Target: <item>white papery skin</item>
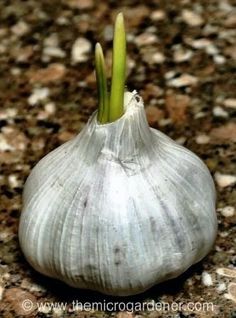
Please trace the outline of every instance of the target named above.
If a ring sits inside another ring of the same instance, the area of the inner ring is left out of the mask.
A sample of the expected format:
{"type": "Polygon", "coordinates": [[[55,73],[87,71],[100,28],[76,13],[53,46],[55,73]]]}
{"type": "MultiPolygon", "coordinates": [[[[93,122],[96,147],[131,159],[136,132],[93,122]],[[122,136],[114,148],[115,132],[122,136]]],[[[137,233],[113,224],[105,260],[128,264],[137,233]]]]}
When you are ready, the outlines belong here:
{"type": "Polygon", "coordinates": [[[20,219],[19,236],[21,247],[29,263],[38,271],[48,276],[59,279],[74,287],[90,289],[113,295],[130,295],[139,293],[162,281],[178,276],[193,264],[201,260],[210,250],[214,242],[217,229],[217,222],[215,210],[215,188],[209,172],[204,163],[193,153],[181,146],[159,131],[152,129],[148,126],[142,101],[135,92],[131,93],[127,92],[125,96],[125,114],[115,122],[101,125],[97,121],[96,111],[79,135],[48,154],[33,169],[25,185],[23,199],[23,211],[20,219]]]}

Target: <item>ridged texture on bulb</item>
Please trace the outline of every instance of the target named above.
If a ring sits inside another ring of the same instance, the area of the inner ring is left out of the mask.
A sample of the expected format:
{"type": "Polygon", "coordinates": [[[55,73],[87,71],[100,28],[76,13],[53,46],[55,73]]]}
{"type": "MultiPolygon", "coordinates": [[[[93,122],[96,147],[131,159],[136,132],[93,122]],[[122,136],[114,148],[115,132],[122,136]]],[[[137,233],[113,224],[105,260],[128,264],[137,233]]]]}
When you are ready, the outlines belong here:
{"type": "Polygon", "coordinates": [[[61,280],[74,287],[91,289],[114,295],[126,295],[137,294],[162,281],[178,276],[193,264],[201,260],[209,251],[214,243],[217,227],[215,208],[215,188],[208,169],[198,157],[160,132],[148,127],[142,101],[134,92],[125,94],[126,113],[120,119],[112,123],[100,125],[97,121],[95,112],[79,135],[47,155],[33,169],[25,185],[23,200],[23,211],[20,221],[19,236],[22,249],[29,263],[38,271],[44,274],[61,280]]]}

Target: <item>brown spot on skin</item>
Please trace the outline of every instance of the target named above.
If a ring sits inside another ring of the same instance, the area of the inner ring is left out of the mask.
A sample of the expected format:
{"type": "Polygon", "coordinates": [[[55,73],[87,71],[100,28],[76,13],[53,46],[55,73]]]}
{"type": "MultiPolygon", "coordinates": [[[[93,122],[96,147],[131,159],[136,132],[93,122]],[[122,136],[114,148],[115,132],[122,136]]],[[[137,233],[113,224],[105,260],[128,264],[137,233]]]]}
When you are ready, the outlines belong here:
{"type": "Polygon", "coordinates": [[[114,263],[117,267],[118,266],[122,263],[122,259],[123,259],[125,254],[123,250],[118,246],[117,246],[115,247],[114,248],[114,254],[115,252],[114,259],[115,257],[114,263]]]}
{"type": "Polygon", "coordinates": [[[84,208],[86,208],[88,201],[88,199],[86,198],[83,204],[84,206],[84,208]]]}
{"type": "Polygon", "coordinates": [[[150,219],[150,225],[152,234],[155,235],[156,231],[156,222],[154,218],[155,217],[150,217],[149,221],[150,219]]]}
{"type": "Polygon", "coordinates": [[[115,246],[114,251],[116,254],[120,252],[120,248],[119,247],[116,247],[115,246]]]}
{"type": "Polygon", "coordinates": [[[84,275],[75,275],[75,279],[78,280],[83,281],[81,282],[85,282],[86,281],[84,275]]]}
{"type": "Polygon", "coordinates": [[[119,266],[121,264],[121,260],[116,260],[115,263],[116,266],[119,266]]]}
{"type": "Polygon", "coordinates": [[[91,271],[95,271],[96,270],[96,266],[95,266],[92,264],[87,264],[86,266],[86,270],[91,271]]]}

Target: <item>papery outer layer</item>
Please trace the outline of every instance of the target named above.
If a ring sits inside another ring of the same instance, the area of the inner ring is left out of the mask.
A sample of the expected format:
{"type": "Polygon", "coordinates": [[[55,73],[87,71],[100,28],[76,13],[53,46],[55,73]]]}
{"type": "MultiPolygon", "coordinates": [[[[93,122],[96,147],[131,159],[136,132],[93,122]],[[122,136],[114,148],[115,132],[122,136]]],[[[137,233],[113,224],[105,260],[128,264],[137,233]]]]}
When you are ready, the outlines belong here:
{"type": "Polygon", "coordinates": [[[44,274],[61,280],[74,287],[94,289],[111,295],[126,295],[137,294],[162,281],[178,276],[193,264],[201,260],[209,251],[214,243],[217,227],[215,208],[215,188],[208,169],[198,157],[157,130],[152,129],[148,126],[141,98],[134,92],[125,94],[126,112],[119,120],[108,124],[101,125],[97,122],[96,111],[79,135],[47,155],[33,169],[25,185],[23,200],[24,205],[20,221],[19,236],[22,249],[28,261],[35,269],[44,274]]]}

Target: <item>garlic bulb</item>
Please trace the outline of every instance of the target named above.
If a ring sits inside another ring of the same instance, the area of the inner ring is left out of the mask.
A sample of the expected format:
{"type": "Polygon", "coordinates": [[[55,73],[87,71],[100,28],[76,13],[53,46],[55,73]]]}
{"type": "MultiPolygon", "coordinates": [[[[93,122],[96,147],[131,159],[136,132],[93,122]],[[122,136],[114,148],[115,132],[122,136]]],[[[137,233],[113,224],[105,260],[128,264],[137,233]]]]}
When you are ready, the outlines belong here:
{"type": "Polygon", "coordinates": [[[23,210],[20,221],[19,232],[20,245],[29,263],[38,271],[44,274],[61,280],[74,287],[90,289],[113,295],[130,295],[139,293],[162,281],[178,276],[193,264],[200,261],[210,250],[215,240],[217,225],[215,209],[215,188],[208,169],[198,157],[185,148],[179,145],[162,133],[149,127],[146,118],[142,99],[135,93],[126,92],[124,106],[125,112],[123,116],[114,122],[103,124],[97,123],[97,112],[93,114],[89,121],[78,136],[48,154],[34,167],[25,185],[23,199],[23,210]]]}

